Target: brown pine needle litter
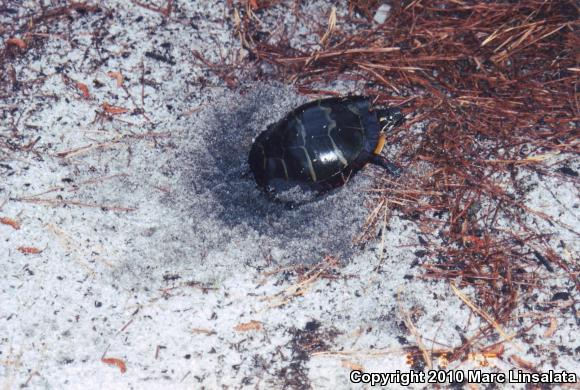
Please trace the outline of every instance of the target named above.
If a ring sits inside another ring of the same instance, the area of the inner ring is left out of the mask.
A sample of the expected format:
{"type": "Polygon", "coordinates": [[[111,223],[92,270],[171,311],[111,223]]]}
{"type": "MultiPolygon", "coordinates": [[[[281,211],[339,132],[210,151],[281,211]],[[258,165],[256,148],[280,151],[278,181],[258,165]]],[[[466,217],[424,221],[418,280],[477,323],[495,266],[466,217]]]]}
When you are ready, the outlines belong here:
{"type": "MultiPolygon", "coordinates": [[[[356,93],[377,97],[378,104],[401,107],[408,116],[407,125],[391,136],[390,143],[398,146],[397,160],[406,170],[403,181],[381,176],[370,192],[373,202],[366,226],[358,240],[363,241],[376,238],[376,230],[397,208],[399,213],[416,221],[426,236],[427,255],[423,264],[426,277],[449,279],[454,292],[490,325],[476,336],[483,337],[496,331],[509,340],[502,328],[514,324],[514,312],[541,284],[539,280],[552,272],[562,272],[580,290],[578,259],[562,258],[549,247],[549,238],[530,222],[532,216],[556,225],[560,222],[525,205],[526,192],[518,174],[554,175],[548,164],[563,156],[578,156],[578,121],[580,114],[578,87],[579,7],[574,1],[392,1],[390,17],[382,24],[373,23],[372,18],[381,1],[350,0],[348,16],[337,16],[335,8],[319,18],[302,14],[298,7],[288,7],[295,15],[297,23],[309,27],[310,33],[319,37],[317,43],[300,47],[292,43],[293,25],[271,31],[259,19],[271,7],[285,7],[277,3],[253,7],[251,2],[231,2],[233,19],[241,44],[251,54],[232,65],[214,64],[201,60],[230,85],[237,85],[236,74],[269,67],[271,72],[255,71],[254,78],[293,83],[301,93],[315,96],[338,95],[327,86],[337,81],[354,82],[365,87],[356,93]],[[415,123],[424,123],[424,131],[419,135],[409,129],[415,123]],[[509,227],[498,227],[498,220],[512,221],[509,227]],[[475,296],[469,297],[462,292],[468,286],[475,296]]],[[[469,351],[469,344],[455,349],[454,359],[465,359],[469,351]]],[[[576,226],[566,226],[576,237],[580,236],[576,226]]],[[[578,183],[577,177],[568,176],[562,179],[578,183]]]]}

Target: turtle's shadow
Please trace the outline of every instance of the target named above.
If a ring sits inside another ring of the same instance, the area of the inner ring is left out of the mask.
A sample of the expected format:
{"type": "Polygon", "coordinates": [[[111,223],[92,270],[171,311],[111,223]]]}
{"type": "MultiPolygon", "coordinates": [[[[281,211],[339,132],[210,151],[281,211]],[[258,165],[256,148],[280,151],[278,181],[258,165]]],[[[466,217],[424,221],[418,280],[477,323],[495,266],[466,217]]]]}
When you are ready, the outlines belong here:
{"type": "Polygon", "coordinates": [[[262,236],[266,236],[280,243],[295,254],[302,252],[304,256],[310,257],[325,253],[343,253],[350,251],[352,239],[358,226],[362,225],[365,216],[361,211],[363,196],[360,191],[348,191],[361,187],[349,182],[345,188],[337,189],[306,203],[291,206],[286,202],[274,202],[258,189],[248,164],[248,156],[254,138],[270,124],[280,118],[267,115],[268,106],[275,97],[271,96],[272,91],[250,93],[236,105],[228,107],[218,104],[213,105],[206,119],[196,147],[191,158],[195,167],[187,177],[190,182],[189,188],[196,188],[197,195],[210,199],[211,209],[203,210],[209,218],[216,219],[227,228],[232,229],[247,226],[262,236]]]}

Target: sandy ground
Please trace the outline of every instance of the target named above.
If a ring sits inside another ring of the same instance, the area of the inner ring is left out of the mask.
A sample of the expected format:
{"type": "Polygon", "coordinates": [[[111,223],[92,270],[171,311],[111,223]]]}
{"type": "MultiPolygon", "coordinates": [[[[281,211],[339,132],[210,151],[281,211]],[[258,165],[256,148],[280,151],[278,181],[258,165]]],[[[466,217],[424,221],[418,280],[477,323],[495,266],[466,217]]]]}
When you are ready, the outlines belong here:
{"type": "MultiPolygon", "coordinates": [[[[420,279],[422,256],[419,226],[395,215],[364,248],[351,244],[368,214],[368,187],[377,169],[366,169],[343,189],[309,205],[291,210],[270,203],[256,190],[245,161],[253,137],[292,108],[308,99],[288,87],[251,81],[231,90],[194,56],[195,49],[211,60],[247,55],[232,32],[232,17],[223,1],[177,2],[169,20],[149,9],[124,1],[107,1],[98,12],[76,13],[52,25],[42,46],[32,47],[12,65],[19,85],[0,100],[0,219],[0,264],[0,386],[4,388],[98,389],[103,388],[362,388],[348,381],[351,370],[390,372],[426,368],[420,358],[409,353],[420,343],[428,352],[456,347],[483,322],[453,292],[449,283],[420,279]]],[[[561,305],[558,318],[537,324],[527,334],[505,343],[505,352],[483,367],[480,354],[447,367],[502,372],[528,364],[541,373],[550,370],[579,372],[580,341],[571,281],[557,270],[546,278],[549,293],[529,297],[538,305],[561,305]]],[[[530,176],[529,206],[578,231],[579,221],[577,189],[572,183],[530,176]]],[[[555,249],[572,261],[578,261],[578,237],[566,229],[537,220],[537,224],[563,244],[555,249]]],[[[11,6],[23,16],[38,11],[36,1],[11,6]]],[[[315,2],[309,12],[328,12],[328,2],[315,2]]],[[[434,368],[444,367],[444,358],[434,353],[430,358],[434,368]]],[[[335,85],[340,93],[356,92],[356,85],[335,85]]],[[[489,342],[502,340],[496,333],[489,342]]],[[[521,322],[528,321],[523,308],[521,322]]],[[[433,386],[419,383],[412,388],[433,386]]]]}

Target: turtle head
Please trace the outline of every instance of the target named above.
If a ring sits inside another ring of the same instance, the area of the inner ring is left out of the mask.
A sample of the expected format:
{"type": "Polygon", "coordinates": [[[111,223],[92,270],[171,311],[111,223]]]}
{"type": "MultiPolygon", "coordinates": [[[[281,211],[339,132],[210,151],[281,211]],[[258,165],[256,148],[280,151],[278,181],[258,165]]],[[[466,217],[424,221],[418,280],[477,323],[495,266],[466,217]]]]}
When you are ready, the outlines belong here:
{"type": "Polygon", "coordinates": [[[397,108],[388,108],[386,109],[378,110],[377,112],[381,129],[381,133],[385,133],[389,132],[403,123],[405,118],[404,114],[397,108]]]}

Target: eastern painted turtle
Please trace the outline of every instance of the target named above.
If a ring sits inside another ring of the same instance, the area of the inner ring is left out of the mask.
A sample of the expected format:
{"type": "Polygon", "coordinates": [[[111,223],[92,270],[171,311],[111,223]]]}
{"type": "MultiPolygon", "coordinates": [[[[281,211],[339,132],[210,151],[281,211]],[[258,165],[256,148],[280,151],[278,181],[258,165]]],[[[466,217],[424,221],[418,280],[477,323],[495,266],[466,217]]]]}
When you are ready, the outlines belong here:
{"type": "Polygon", "coordinates": [[[275,193],[297,186],[322,192],[345,184],[349,177],[369,163],[378,165],[395,175],[399,175],[399,169],[380,154],[384,146],[387,132],[402,123],[404,116],[397,108],[373,109],[370,98],[359,96],[338,98],[330,98],[312,101],[295,109],[278,122],[271,125],[255,139],[249,155],[249,164],[259,187],[269,193],[275,193]]]}

